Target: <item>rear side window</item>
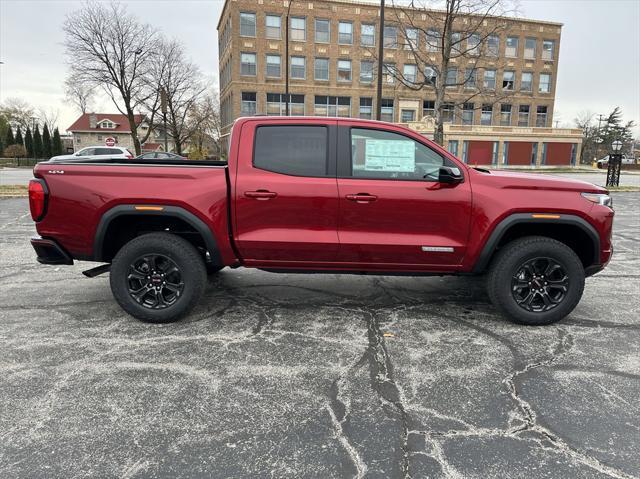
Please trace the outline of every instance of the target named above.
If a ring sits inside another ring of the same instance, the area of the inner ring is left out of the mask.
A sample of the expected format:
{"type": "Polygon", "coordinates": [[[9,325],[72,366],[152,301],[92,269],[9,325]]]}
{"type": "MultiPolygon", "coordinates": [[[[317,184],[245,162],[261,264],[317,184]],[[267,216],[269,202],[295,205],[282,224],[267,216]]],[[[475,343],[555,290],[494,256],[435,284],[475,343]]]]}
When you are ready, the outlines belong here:
{"type": "Polygon", "coordinates": [[[96,148],[94,155],[116,155],[121,154],[121,151],[116,149],[108,148],[96,148]]]}
{"type": "Polygon", "coordinates": [[[328,162],[327,153],[328,135],[327,128],[323,126],[266,126],[257,128],[254,151],[254,167],[273,172],[298,176],[321,177],[328,175],[328,162]]]}

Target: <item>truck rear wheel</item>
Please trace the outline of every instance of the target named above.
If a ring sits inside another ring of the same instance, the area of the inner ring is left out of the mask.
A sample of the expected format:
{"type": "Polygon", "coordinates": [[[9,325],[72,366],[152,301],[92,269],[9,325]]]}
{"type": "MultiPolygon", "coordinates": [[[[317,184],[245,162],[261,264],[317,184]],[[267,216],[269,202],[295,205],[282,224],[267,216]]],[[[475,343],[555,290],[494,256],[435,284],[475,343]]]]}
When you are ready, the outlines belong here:
{"type": "Polygon", "coordinates": [[[179,237],[168,233],[150,233],[135,238],[123,246],[113,260],[110,272],[110,286],[115,299],[126,312],[140,320],[153,323],[163,323],[175,321],[189,312],[199,300],[206,284],[206,271],[204,262],[194,245],[179,237]]]}
{"type": "Polygon", "coordinates": [[[508,244],[501,250],[493,261],[488,276],[488,295],[498,310],[513,322],[528,325],[540,325],[551,324],[564,318],[574,309],[580,300],[584,289],[585,275],[583,265],[573,250],[559,241],[546,237],[531,236],[516,240],[508,244]]]}

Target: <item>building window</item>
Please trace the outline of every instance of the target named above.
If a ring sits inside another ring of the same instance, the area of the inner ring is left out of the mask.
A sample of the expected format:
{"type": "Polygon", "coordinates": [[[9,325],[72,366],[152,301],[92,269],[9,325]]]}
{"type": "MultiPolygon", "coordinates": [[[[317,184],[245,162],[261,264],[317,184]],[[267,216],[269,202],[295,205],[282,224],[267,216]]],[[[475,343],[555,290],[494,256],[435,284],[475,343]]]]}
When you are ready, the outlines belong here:
{"type": "Polygon", "coordinates": [[[255,37],[256,35],[256,13],[240,12],[240,36],[255,37]]]}
{"type": "Polygon", "coordinates": [[[526,38],[525,40],[524,57],[526,59],[535,59],[536,53],[536,39],[534,38],[526,38]]]}
{"type": "Polygon", "coordinates": [[[385,25],[384,28],[384,33],[383,44],[385,48],[397,48],[397,27],[385,25]]]}
{"type": "Polygon", "coordinates": [[[373,69],[374,63],[371,61],[361,61],[360,66],[360,81],[364,83],[369,83],[373,82],[373,69]]]}
{"type": "MultiPolygon", "coordinates": [[[[286,94],[271,93],[267,93],[266,97],[267,99],[267,115],[276,116],[282,116],[286,114],[286,94]]],[[[289,112],[291,116],[302,116],[305,114],[304,107],[304,95],[290,95],[289,112]]]]}
{"type": "Polygon", "coordinates": [[[371,24],[362,24],[361,29],[360,42],[362,46],[375,46],[375,25],[371,24]]]}
{"type": "Polygon", "coordinates": [[[291,29],[290,27],[290,36],[291,40],[296,41],[306,41],[306,17],[292,17],[290,20],[291,29]]]}
{"type": "Polygon", "coordinates": [[[469,55],[476,56],[480,54],[480,35],[476,33],[469,35],[467,42],[467,50],[469,55]]]}
{"type": "Polygon", "coordinates": [[[519,107],[518,118],[518,126],[524,127],[528,127],[529,125],[530,105],[520,105],[519,107]]]}
{"type": "Polygon", "coordinates": [[[414,122],[415,120],[415,110],[413,109],[402,109],[401,112],[401,123],[405,123],[414,122]]]}
{"type": "Polygon", "coordinates": [[[448,122],[449,123],[453,123],[454,121],[454,117],[455,107],[453,103],[446,102],[448,103],[442,103],[442,122],[444,123],[448,122]]]}
{"type": "Polygon", "coordinates": [[[417,51],[419,44],[419,34],[417,28],[405,28],[405,42],[404,47],[406,50],[417,51]]]}
{"type": "Polygon", "coordinates": [[[502,89],[506,91],[513,91],[515,88],[515,73],[516,72],[507,70],[503,72],[503,76],[502,89]]]}
{"type": "Polygon", "coordinates": [[[539,92],[544,93],[550,93],[551,89],[551,75],[547,73],[541,73],[540,75],[539,88],[539,92]]]}
{"type": "Polygon", "coordinates": [[[351,45],[353,42],[353,24],[350,22],[346,22],[342,21],[339,22],[338,41],[339,44],[346,44],[351,45]]]}
{"type": "Polygon", "coordinates": [[[426,34],[426,44],[428,52],[437,52],[440,48],[440,34],[437,30],[429,29],[426,34]]]}
{"type": "Polygon", "coordinates": [[[499,36],[495,35],[489,35],[487,38],[487,56],[497,57],[499,54],[499,36]]]}
{"type": "Polygon", "coordinates": [[[241,116],[251,116],[256,114],[256,104],[257,106],[256,97],[256,92],[241,92],[241,116]]]}
{"type": "Polygon", "coordinates": [[[414,64],[405,64],[403,68],[403,77],[405,82],[411,84],[415,84],[417,80],[417,66],[414,64]]]}
{"type": "Polygon", "coordinates": [[[511,124],[512,106],[511,104],[501,104],[500,113],[500,125],[503,126],[510,126],[511,124]]]}
{"type": "Polygon", "coordinates": [[[329,59],[325,58],[316,58],[314,65],[314,80],[329,81],[329,59]]]}
{"type": "Polygon", "coordinates": [[[445,82],[445,86],[450,87],[455,87],[457,83],[457,68],[448,68],[446,74],[445,82]]]}
{"type": "Polygon", "coordinates": [[[396,75],[396,68],[395,63],[383,63],[383,83],[388,84],[394,84],[396,75]]]}
{"type": "Polygon", "coordinates": [[[338,81],[345,82],[350,82],[352,79],[352,64],[350,60],[338,60],[337,67],[338,81]]]}
{"type": "Polygon", "coordinates": [[[394,122],[394,99],[388,99],[383,98],[381,101],[381,121],[394,122]]]}
{"type": "Polygon", "coordinates": [[[545,40],[543,41],[542,52],[542,59],[545,60],[553,60],[554,58],[555,41],[551,40],[545,40]]]}
{"type": "Polygon", "coordinates": [[[483,86],[485,90],[495,90],[496,82],[496,71],[494,70],[485,70],[484,73],[484,79],[483,86]]]}
{"type": "Polygon", "coordinates": [[[475,89],[476,87],[476,69],[474,68],[467,68],[465,69],[464,78],[464,88],[467,89],[475,89]]]}
{"type": "Polygon", "coordinates": [[[546,127],[547,125],[547,106],[538,106],[537,108],[536,121],[536,127],[546,127]]]}
{"type": "Polygon", "coordinates": [[[430,100],[423,100],[423,117],[434,117],[435,115],[435,102],[430,100]]]}
{"type": "Polygon", "coordinates": [[[518,45],[519,41],[518,37],[511,37],[511,36],[506,38],[506,41],[505,56],[510,57],[517,57],[518,55],[518,45]]]}
{"type": "Polygon", "coordinates": [[[351,97],[320,96],[315,96],[314,109],[314,115],[318,116],[339,117],[351,117],[351,97]]]}
{"type": "Polygon", "coordinates": [[[489,104],[482,104],[480,123],[482,125],[491,125],[492,123],[493,109],[493,105],[489,104]]]}
{"type": "Polygon", "coordinates": [[[241,68],[240,74],[246,76],[255,76],[257,71],[256,58],[256,53],[241,53],[241,68]]]}
{"type": "Polygon", "coordinates": [[[265,20],[266,33],[266,37],[272,39],[281,39],[281,17],[276,15],[266,15],[265,20]]]}
{"type": "Polygon", "coordinates": [[[461,33],[459,32],[453,32],[451,35],[451,50],[453,54],[459,55],[462,51],[461,37],[461,33]]]}
{"type": "Polygon", "coordinates": [[[521,91],[526,92],[532,92],[533,73],[529,72],[523,72],[521,78],[521,91]]]}
{"type": "Polygon", "coordinates": [[[435,87],[436,83],[437,74],[435,68],[427,66],[424,71],[425,81],[426,84],[435,87]]]}
{"type": "Polygon", "coordinates": [[[315,19],[315,42],[320,43],[330,43],[330,21],[326,19],[315,19]]]}
{"type": "Polygon", "coordinates": [[[281,75],[281,59],[280,55],[266,55],[266,76],[269,77],[279,78],[281,75]]]}
{"type": "Polygon", "coordinates": [[[462,107],[462,124],[467,125],[471,125],[473,124],[474,114],[474,104],[472,103],[464,103],[462,107]]]}
{"type": "Polygon", "coordinates": [[[372,119],[372,98],[362,97],[360,100],[360,105],[359,114],[360,118],[365,119],[372,119]]]}
{"type": "Polygon", "coordinates": [[[306,75],[306,61],[305,57],[292,56],[291,59],[290,76],[294,79],[305,79],[306,75]]]}
{"type": "Polygon", "coordinates": [[[457,157],[458,153],[458,140],[450,140],[449,139],[447,148],[449,152],[453,155],[457,157]]]}
{"type": "Polygon", "coordinates": [[[116,126],[110,121],[103,121],[102,123],[101,121],[99,128],[104,129],[112,129],[116,126]]]}

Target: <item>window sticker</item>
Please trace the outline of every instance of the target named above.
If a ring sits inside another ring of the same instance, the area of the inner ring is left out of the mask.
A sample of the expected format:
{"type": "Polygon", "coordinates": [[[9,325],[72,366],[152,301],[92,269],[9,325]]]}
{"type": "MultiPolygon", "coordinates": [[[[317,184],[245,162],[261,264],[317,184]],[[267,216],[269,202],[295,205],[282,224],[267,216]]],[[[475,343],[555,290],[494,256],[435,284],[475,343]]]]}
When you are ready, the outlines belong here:
{"type": "Polygon", "coordinates": [[[415,147],[413,141],[384,140],[367,138],[365,148],[365,170],[371,171],[415,172],[415,147]]]}

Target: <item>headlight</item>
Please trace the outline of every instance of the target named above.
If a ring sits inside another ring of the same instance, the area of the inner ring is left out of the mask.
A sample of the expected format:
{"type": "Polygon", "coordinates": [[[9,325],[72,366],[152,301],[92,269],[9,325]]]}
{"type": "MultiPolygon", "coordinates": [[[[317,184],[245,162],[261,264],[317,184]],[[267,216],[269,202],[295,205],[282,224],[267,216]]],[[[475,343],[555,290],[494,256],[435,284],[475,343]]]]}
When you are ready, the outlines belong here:
{"type": "Polygon", "coordinates": [[[582,197],[594,203],[605,206],[612,207],[612,198],[607,194],[585,193],[581,193],[582,197]]]}

